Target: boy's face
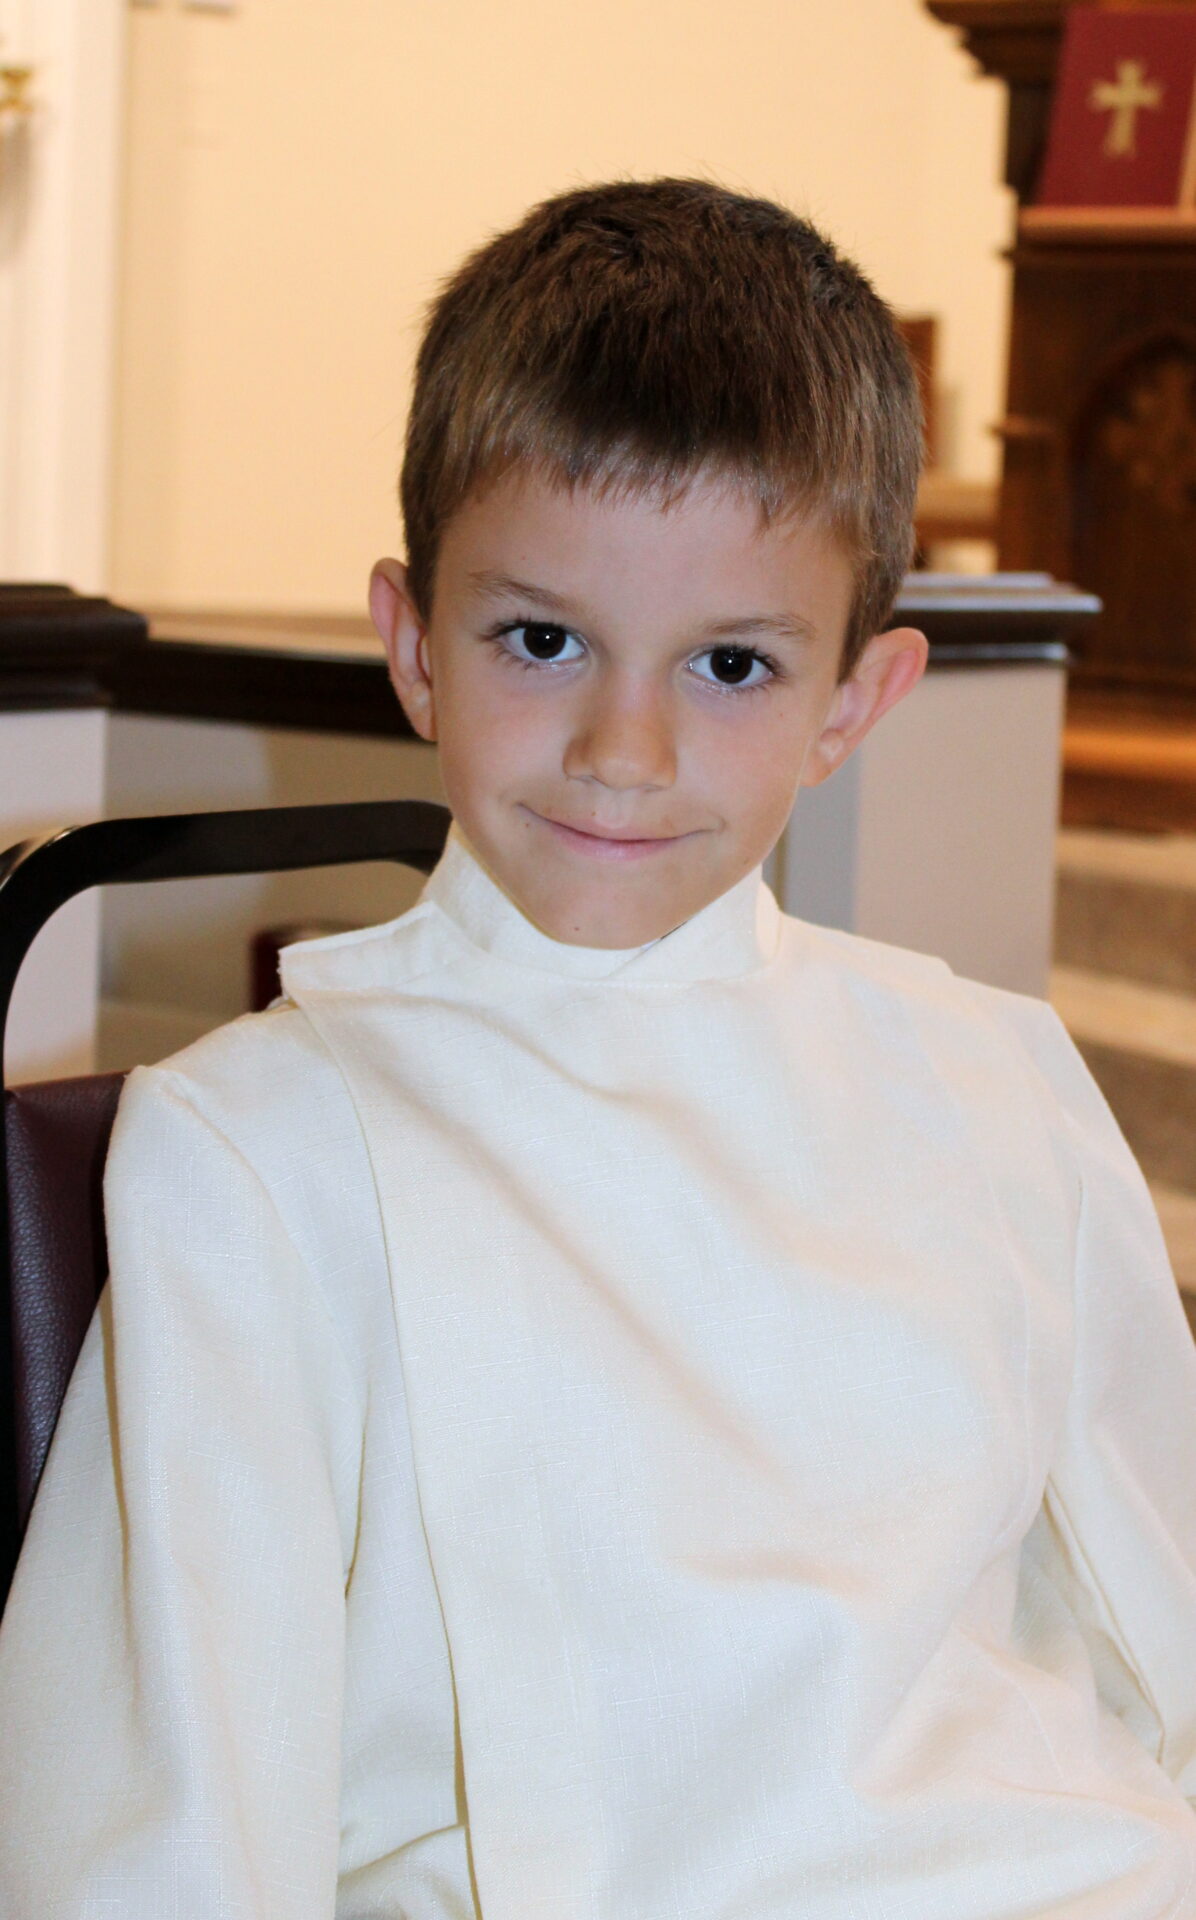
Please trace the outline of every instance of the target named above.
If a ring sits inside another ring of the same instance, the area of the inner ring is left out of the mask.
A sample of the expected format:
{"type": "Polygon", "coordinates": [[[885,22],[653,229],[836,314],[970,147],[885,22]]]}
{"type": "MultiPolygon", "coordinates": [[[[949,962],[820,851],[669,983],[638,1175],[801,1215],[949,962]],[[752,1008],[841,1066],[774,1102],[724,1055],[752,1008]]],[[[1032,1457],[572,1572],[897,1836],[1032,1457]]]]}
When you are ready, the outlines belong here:
{"type": "Polygon", "coordinates": [[[604,499],[517,471],[463,506],[443,534],[431,620],[420,621],[398,561],[379,561],[371,578],[371,612],[387,650],[395,689],[416,732],[438,742],[445,793],[461,829],[493,876],[532,922],[559,942],[599,948],[633,948],[667,933],[733,886],[764,859],[782,833],[799,789],[827,778],[887,708],[913,688],[926,665],[927,641],[909,628],[873,638],[848,682],[835,684],[852,594],[851,566],[835,540],[802,516],[764,528],[755,503],[702,478],[669,510],[648,498],[604,499]]]}

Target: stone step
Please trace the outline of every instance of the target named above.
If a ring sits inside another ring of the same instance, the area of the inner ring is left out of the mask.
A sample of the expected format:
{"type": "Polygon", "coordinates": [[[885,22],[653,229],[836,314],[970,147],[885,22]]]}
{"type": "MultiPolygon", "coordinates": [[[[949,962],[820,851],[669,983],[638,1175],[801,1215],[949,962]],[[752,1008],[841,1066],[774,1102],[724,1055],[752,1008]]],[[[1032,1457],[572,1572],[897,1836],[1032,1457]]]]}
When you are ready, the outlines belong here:
{"type": "Polygon", "coordinates": [[[1049,997],[1101,1088],[1148,1180],[1196,1194],[1196,1001],[1183,993],[1066,966],[1055,966],[1051,972],[1049,997]]]}
{"type": "Polygon", "coordinates": [[[1148,1180],[1189,1323],[1196,1337],[1196,1002],[1183,995],[1058,966],[1052,970],[1050,998],[1105,1095],[1148,1180]]]}
{"type": "Polygon", "coordinates": [[[1180,1289],[1182,1302],[1192,1333],[1196,1338],[1196,1194],[1186,1193],[1160,1183],[1151,1183],[1151,1192],[1159,1219],[1174,1275],[1180,1289]]]}
{"type": "Polygon", "coordinates": [[[1072,828],[1058,835],[1055,940],[1049,996],[1101,1087],[1147,1177],[1189,1321],[1196,1335],[1196,834],[1168,832],[1160,834],[1072,828]]]}
{"type": "Polygon", "coordinates": [[[1106,974],[1196,995],[1196,836],[1185,834],[1145,834],[1069,829],[1058,834],[1055,909],[1054,960],[1064,966],[1106,974]]]}
{"type": "Polygon", "coordinates": [[[1177,1282],[1190,1303],[1189,1314],[1196,1310],[1196,1194],[1180,1190],[1163,1183],[1151,1183],[1151,1192],[1159,1218],[1177,1282]]]}

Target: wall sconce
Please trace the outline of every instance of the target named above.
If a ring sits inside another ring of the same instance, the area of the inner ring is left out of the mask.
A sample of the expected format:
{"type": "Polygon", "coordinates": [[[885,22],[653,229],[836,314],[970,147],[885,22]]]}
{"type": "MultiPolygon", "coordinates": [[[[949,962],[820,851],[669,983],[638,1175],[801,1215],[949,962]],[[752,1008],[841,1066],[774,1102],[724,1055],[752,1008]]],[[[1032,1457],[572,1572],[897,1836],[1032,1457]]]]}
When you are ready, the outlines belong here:
{"type": "Polygon", "coordinates": [[[5,131],[35,110],[35,104],[29,96],[29,89],[35,70],[31,65],[2,65],[0,69],[0,131],[5,131]]]}

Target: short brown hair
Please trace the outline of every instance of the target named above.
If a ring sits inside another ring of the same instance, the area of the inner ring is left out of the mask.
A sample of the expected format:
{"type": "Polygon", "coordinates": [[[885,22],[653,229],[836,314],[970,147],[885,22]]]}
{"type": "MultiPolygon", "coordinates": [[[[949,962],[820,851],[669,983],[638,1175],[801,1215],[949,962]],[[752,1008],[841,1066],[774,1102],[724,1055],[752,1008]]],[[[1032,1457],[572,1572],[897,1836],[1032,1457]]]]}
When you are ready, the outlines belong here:
{"type": "Polygon", "coordinates": [[[855,597],[840,665],[840,680],[848,677],[869,637],[885,625],[913,548],[913,510],[922,446],[921,410],[913,367],[890,312],[863,274],[809,224],[780,206],[697,180],[662,179],[593,186],[548,199],[469,257],[434,300],[420,350],[400,488],[413,598],[429,614],[442,529],[476,489],[512,466],[526,465],[564,484],[678,497],[701,470],[719,472],[755,496],[767,521],[796,508],[814,512],[843,541],[855,568],[855,597]]]}

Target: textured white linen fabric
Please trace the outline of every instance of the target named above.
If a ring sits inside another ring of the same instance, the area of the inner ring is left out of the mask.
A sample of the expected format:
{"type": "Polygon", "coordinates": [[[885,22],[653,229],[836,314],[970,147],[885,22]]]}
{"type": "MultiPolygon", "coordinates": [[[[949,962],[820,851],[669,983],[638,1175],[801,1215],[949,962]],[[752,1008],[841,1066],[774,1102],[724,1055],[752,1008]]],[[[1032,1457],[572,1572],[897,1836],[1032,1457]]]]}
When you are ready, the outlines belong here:
{"type": "Polygon", "coordinates": [[[454,833],[417,909],[389,926],[289,950],[283,972],[292,1007],[238,1024],[130,1083],[109,1174],[113,1281],[69,1395],[0,1640],[0,1913],[36,1920],[731,1920],[1181,1920],[1196,1908],[1196,1365],[1146,1185],[1102,1098],[1049,1006],[955,978],[944,963],[785,918],[756,873],[666,938],[628,954],[561,947],[526,922],[454,833]]]}
{"type": "Polygon", "coordinates": [[[69,1389],[0,1634],[0,1914],[7,1920],[387,1920],[462,1920],[475,1914],[455,1781],[454,1713],[448,1656],[418,1512],[389,1285],[370,1168],[343,1081],[301,1014],[280,1009],[221,1029],[169,1068],[135,1072],[120,1106],[107,1173],[111,1279],[69,1389]]]}

